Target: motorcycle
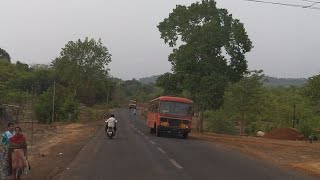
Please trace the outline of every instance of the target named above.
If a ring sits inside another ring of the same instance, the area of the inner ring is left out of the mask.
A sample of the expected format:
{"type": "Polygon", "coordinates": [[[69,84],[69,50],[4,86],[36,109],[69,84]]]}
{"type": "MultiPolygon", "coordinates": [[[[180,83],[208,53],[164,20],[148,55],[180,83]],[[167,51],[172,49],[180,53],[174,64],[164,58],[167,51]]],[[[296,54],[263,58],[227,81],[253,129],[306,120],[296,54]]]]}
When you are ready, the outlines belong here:
{"type": "Polygon", "coordinates": [[[110,139],[116,135],[116,126],[118,121],[116,119],[115,124],[115,126],[113,127],[108,127],[108,124],[106,120],[105,123],[106,123],[105,130],[106,136],[110,138],[108,139],[110,139]]]}
{"type": "Polygon", "coordinates": [[[109,138],[110,139],[115,136],[115,132],[113,127],[108,127],[106,131],[107,138],[108,136],[109,138]]]}

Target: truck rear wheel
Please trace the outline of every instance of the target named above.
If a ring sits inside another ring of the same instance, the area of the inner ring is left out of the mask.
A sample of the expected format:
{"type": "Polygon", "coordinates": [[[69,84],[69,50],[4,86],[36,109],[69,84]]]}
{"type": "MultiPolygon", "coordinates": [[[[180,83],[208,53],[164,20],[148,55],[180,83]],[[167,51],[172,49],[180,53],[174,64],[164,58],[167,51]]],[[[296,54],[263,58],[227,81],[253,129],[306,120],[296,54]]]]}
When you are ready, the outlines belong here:
{"type": "Polygon", "coordinates": [[[183,139],[187,139],[188,137],[188,133],[183,133],[183,137],[182,135],[183,139]]]}
{"type": "Polygon", "coordinates": [[[157,127],[156,129],[156,135],[157,137],[161,137],[161,133],[157,127]]]}

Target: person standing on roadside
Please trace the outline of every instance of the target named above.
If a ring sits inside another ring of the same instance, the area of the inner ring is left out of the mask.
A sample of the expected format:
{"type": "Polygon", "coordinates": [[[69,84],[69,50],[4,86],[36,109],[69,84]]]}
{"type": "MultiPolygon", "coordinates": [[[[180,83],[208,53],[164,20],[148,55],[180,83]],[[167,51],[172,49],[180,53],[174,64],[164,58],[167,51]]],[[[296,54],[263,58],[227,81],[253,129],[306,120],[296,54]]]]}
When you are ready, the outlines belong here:
{"type": "Polygon", "coordinates": [[[2,138],[1,142],[2,146],[1,160],[0,165],[1,177],[3,180],[7,180],[8,179],[8,175],[10,175],[8,167],[10,166],[8,163],[8,159],[6,159],[11,157],[8,157],[8,151],[10,138],[14,136],[15,134],[14,128],[14,124],[12,123],[8,123],[7,130],[2,134],[2,138]]]}
{"type": "Polygon", "coordinates": [[[10,137],[9,146],[9,156],[11,156],[12,165],[11,169],[12,173],[12,180],[20,180],[23,170],[28,166],[27,159],[28,155],[27,154],[28,151],[27,146],[27,142],[25,137],[22,132],[22,129],[19,127],[15,127],[15,131],[16,133],[11,139],[10,137]]]}

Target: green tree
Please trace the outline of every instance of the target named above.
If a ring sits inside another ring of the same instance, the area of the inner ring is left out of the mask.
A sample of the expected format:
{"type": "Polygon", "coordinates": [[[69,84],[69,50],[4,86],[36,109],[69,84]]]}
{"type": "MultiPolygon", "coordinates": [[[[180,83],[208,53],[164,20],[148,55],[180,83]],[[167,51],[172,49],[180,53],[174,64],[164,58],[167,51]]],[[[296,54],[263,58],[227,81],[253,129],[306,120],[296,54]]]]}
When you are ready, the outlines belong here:
{"type": "MultiPolygon", "coordinates": [[[[69,89],[62,86],[58,84],[56,87],[56,97],[55,102],[55,106],[54,121],[67,121],[74,120],[78,119],[78,103],[74,100],[72,92],[69,89]]],[[[39,95],[37,100],[35,104],[35,113],[39,121],[45,123],[51,123],[53,114],[52,111],[53,90],[52,85],[48,90],[39,95]]]]}
{"type": "Polygon", "coordinates": [[[211,132],[227,134],[236,134],[236,130],[234,121],[232,121],[232,120],[223,109],[218,109],[220,110],[212,111],[206,111],[204,112],[204,116],[207,120],[207,130],[211,132]]]}
{"type": "Polygon", "coordinates": [[[182,79],[181,79],[182,77],[176,74],[168,73],[164,73],[166,74],[162,74],[156,81],[156,85],[163,88],[164,90],[163,94],[170,95],[176,96],[182,93],[183,89],[181,86],[182,79]]]}
{"type": "Polygon", "coordinates": [[[10,56],[4,49],[0,48],[0,60],[4,60],[10,62],[11,61],[11,57],[10,56]]]}
{"type": "Polygon", "coordinates": [[[282,127],[288,127],[288,126],[292,127],[293,113],[294,108],[292,107],[296,106],[297,108],[297,113],[301,111],[301,108],[300,103],[303,102],[301,95],[299,95],[299,89],[295,87],[291,86],[293,87],[270,87],[266,88],[266,94],[267,98],[266,106],[266,110],[263,115],[265,120],[272,122],[277,126],[282,127]]]}
{"type": "Polygon", "coordinates": [[[33,67],[33,79],[34,89],[37,94],[40,94],[44,92],[49,89],[49,87],[53,85],[54,79],[54,73],[53,69],[47,66],[37,66],[33,67]]]}
{"type": "Polygon", "coordinates": [[[5,61],[0,61],[0,70],[1,74],[0,79],[0,89],[4,89],[7,88],[8,84],[8,80],[9,81],[14,78],[16,73],[16,69],[15,69],[14,65],[9,62],[5,61]]]}
{"type": "Polygon", "coordinates": [[[235,116],[235,118],[240,120],[240,134],[244,134],[244,128],[247,121],[251,119],[252,120],[258,120],[253,118],[262,113],[262,109],[265,101],[263,83],[260,81],[263,79],[263,75],[259,74],[262,72],[255,72],[249,74],[243,78],[238,82],[231,85],[227,90],[225,94],[225,98],[224,109],[226,112],[231,113],[235,116]]]}
{"type": "MultiPolygon", "coordinates": [[[[320,74],[318,75],[317,75],[310,77],[308,82],[305,87],[305,93],[308,98],[314,103],[312,104],[319,106],[320,104],[320,74]]],[[[320,112],[320,108],[318,111],[320,112]]]]}
{"type": "MultiPolygon", "coordinates": [[[[252,44],[245,30],[244,26],[238,19],[234,19],[230,13],[225,9],[216,7],[216,2],[212,0],[202,0],[201,3],[197,2],[188,7],[180,5],[177,5],[173,12],[158,25],[161,37],[170,47],[174,47],[173,53],[168,57],[172,65],[173,75],[166,75],[166,78],[173,76],[178,76],[181,80],[180,84],[183,89],[193,94],[193,98],[201,114],[207,109],[217,109],[222,105],[224,92],[225,88],[229,82],[235,82],[239,81],[247,70],[247,64],[245,54],[251,50],[252,44]],[[182,45],[177,46],[177,42],[181,42],[182,45]]],[[[203,127],[203,116],[200,114],[200,120],[198,124],[198,130],[202,131],[203,127]]],[[[166,92],[168,86],[162,86],[166,92]]]]}
{"type": "Polygon", "coordinates": [[[16,66],[18,73],[17,71],[16,77],[9,82],[11,88],[13,88],[17,89],[21,91],[27,91],[31,92],[33,87],[35,94],[40,94],[44,92],[52,85],[54,80],[52,67],[51,68],[47,66],[35,66],[28,68],[27,69],[28,65],[25,64],[21,65],[21,63],[17,63],[16,66]]]}
{"type": "Polygon", "coordinates": [[[72,41],[68,42],[62,50],[59,57],[53,62],[53,67],[60,82],[70,87],[73,91],[74,96],[75,98],[78,94],[79,89],[82,90],[82,95],[86,97],[86,103],[93,105],[95,98],[95,90],[94,88],[95,80],[100,79],[103,77],[108,78],[108,70],[107,66],[111,61],[111,55],[108,50],[106,46],[103,45],[100,39],[97,41],[94,39],[89,39],[87,38],[83,41],[79,39],[75,42],[72,41]]]}
{"type": "Polygon", "coordinates": [[[11,63],[8,61],[0,61],[0,73],[1,71],[0,80],[0,104],[5,103],[15,103],[20,104],[23,102],[23,98],[26,94],[20,91],[22,90],[18,88],[14,85],[20,82],[16,81],[22,76],[29,75],[25,73],[27,72],[20,71],[18,70],[16,65],[11,63]]]}

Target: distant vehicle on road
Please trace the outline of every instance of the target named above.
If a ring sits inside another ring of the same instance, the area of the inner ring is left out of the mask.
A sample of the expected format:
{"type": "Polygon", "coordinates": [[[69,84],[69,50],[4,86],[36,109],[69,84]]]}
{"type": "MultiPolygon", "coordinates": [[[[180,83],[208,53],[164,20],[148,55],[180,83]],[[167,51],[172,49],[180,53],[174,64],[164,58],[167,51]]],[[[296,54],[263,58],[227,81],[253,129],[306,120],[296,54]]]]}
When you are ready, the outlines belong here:
{"type": "Polygon", "coordinates": [[[192,118],[192,105],[193,101],[189,99],[178,97],[165,96],[161,96],[149,102],[147,120],[147,125],[150,129],[150,133],[155,133],[159,137],[164,133],[168,132],[169,133],[174,133],[178,135],[182,135],[183,138],[187,138],[189,133],[191,132],[192,118]]]}
{"type": "Polygon", "coordinates": [[[131,108],[136,109],[137,105],[137,101],[135,100],[130,100],[129,105],[129,109],[133,109],[131,108]]]}

